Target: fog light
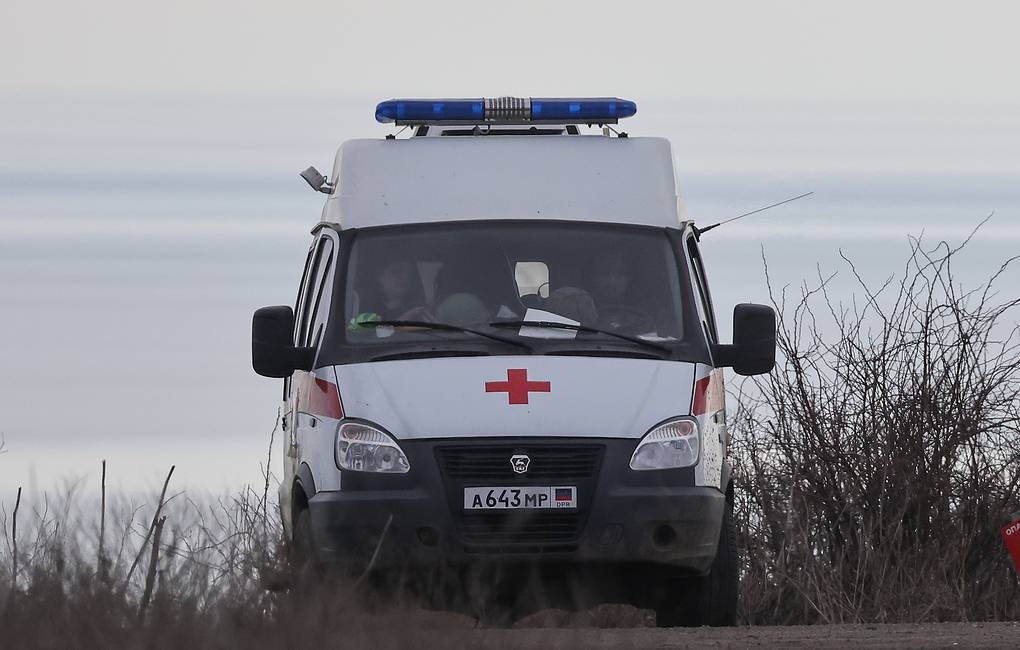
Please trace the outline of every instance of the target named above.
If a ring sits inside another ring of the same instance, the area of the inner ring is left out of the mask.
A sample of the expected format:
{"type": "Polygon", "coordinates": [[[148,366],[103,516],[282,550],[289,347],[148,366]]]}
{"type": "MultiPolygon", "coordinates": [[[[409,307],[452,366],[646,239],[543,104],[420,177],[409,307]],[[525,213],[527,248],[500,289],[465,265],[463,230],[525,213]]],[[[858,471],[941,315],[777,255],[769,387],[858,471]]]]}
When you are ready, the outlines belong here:
{"type": "Polygon", "coordinates": [[[667,549],[675,545],[677,541],[677,535],[675,529],[671,526],[667,524],[661,524],[655,528],[653,535],[653,543],[657,548],[667,549]]]}

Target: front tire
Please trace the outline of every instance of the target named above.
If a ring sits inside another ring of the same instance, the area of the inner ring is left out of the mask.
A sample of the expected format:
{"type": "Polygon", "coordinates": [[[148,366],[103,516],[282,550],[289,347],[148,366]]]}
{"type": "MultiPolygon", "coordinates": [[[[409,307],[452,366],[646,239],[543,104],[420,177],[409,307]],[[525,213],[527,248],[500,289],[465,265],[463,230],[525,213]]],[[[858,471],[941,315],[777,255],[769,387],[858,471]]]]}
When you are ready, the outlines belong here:
{"type": "Polygon", "coordinates": [[[656,609],[656,623],[658,627],[702,626],[723,627],[736,625],[739,581],[739,566],[736,539],[736,533],[731,504],[727,504],[724,513],[716,555],[708,575],[691,579],[674,592],[666,594],[662,602],[656,609]]]}
{"type": "Polygon", "coordinates": [[[296,514],[293,537],[289,554],[290,566],[294,582],[299,585],[313,582],[320,576],[320,568],[316,556],[312,535],[310,512],[308,508],[303,508],[296,514]]]}

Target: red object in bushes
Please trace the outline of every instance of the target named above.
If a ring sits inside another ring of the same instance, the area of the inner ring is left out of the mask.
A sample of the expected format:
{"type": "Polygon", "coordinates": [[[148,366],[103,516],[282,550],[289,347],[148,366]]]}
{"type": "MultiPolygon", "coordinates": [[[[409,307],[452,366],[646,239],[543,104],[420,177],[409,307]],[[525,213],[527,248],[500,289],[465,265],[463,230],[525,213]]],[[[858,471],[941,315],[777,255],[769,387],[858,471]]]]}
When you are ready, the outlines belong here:
{"type": "Polygon", "coordinates": [[[1020,520],[1019,520],[1005,526],[1001,529],[1001,535],[1009,550],[1015,564],[1018,573],[1020,573],[1020,520]]]}

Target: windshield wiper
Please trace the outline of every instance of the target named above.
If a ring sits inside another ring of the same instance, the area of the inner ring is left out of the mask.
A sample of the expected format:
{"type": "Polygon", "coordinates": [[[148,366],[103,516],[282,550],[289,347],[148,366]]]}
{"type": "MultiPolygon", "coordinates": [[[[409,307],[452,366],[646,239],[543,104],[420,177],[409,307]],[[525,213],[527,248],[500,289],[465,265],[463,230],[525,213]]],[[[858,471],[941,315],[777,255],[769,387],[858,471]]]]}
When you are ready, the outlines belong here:
{"type": "Polygon", "coordinates": [[[428,329],[444,331],[463,332],[474,334],[486,338],[522,348],[533,352],[533,347],[522,341],[487,332],[448,323],[422,321],[414,320],[375,320],[358,322],[359,327],[374,328],[380,326],[403,327],[417,327],[428,329]]]}
{"type": "Polygon", "coordinates": [[[493,327],[511,328],[528,327],[563,329],[586,333],[602,334],[658,350],[664,353],[672,353],[671,349],[667,346],[638,337],[583,325],[551,321],[531,320],[517,320],[513,321],[496,321],[488,324],[493,327]]]}

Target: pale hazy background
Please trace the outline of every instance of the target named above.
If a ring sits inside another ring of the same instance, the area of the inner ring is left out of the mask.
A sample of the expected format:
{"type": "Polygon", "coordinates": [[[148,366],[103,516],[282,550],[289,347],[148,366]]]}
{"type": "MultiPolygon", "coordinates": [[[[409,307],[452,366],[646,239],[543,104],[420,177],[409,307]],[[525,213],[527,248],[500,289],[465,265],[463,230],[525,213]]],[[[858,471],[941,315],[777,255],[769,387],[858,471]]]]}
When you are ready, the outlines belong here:
{"type": "MultiPolygon", "coordinates": [[[[151,486],[175,462],[178,484],[226,490],[257,479],[278,404],[280,382],[257,377],[250,369],[250,314],[259,305],[292,303],[308,237],[323,202],[296,175],[310,163],[327,170],[338,142],[350,137],[381,137],[392,130],[373,121],[375,102],[395,96],[614,95],[636,100],[639,114],[621,127],[633,134],[671,137],[691,214],[704,224],[812,189],[815,196],[706,235],[704,247],[722,323],[735,301],[766,301],[761,262],[763,247],[777,284],[798,284],[824,270],[839,270],[839,248],[860,261],[867,277],[878,279],[899,271],[910,233],[959,241],[983,216],[996,212],[961,263],[962,281],[979,279],[1000,259],[1020,252],[1020,50],[1015,3],[677,3],[299,3],[4,0],[0,7],[0,426],[7,449],[0,457],[0,501],[18,485],[47,490],[64,477],[81,476],[94,486],[100,458],[110,460],[111,482],[131,488],[151,486]]],[[[849,296],[845,271],[835,285],[849,296]]],[[[1014,273],[1004,288],[1020,286],[1014,273]]]]}

